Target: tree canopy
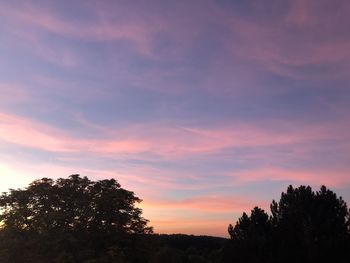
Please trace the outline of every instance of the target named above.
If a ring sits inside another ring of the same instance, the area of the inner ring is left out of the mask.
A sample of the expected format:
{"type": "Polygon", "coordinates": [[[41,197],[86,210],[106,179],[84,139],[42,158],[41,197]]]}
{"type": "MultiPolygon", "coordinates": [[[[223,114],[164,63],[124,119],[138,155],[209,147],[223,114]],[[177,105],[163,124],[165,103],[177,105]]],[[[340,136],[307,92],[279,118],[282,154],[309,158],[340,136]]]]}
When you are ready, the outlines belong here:
{"type": "Polygon", "coordinates": [[[141,200],[132,192],[125,189],[114,179],[94,181],[78,175],[72,175],[67,178],[52,179],[44,178],[32,182],[28,187],[21,189],[11,189],[0,196],[0,262],[29,263],[51,262],[56,263],[137,263],[167,262],[200,263],[236,263],[325,262],[350,263],[350,236],[349,221],[350,213],[344,200],[323,185],[318,191],[314,191],[308,186],[293,187],[289,186],[278,201],[272,201],[269,214],[259,207],[254,207],[250,213],[243,213],[236,223],[228,226],[229,239],[215,237],[178,235],[162,235],[152,234],[152,228],[148,226],[148,220],[142,217],[142,210],[136,206],[141,200]]]}
{"type": "Polygon", "coordinates": [[[101,231],[120,233],[149,233],[153,229],[147,226],[148,221],[141,216],[142,210],[134,206],[142,200],[135,196],[133,192],[123,189],[115,179],[92,181],[85,177],[81,177],[78,175],[72,175],[66,179],[60,178],[55,181],[49,178],[45,178],[32,182],[26,189],[12,189],[7,193],[3,193],[0,197],[0,207],[2,211],[0,218],[5,227],[42,232],[50,230],[101,231]]]}
{"type": "Polygon", "coordinates": [[[2,224],[0,231],[0,262],[30,263],[51,262],[80,262],[92,263],[97,262],[133,262],[125,259],[128,255],[130,259],[134,257],[130,250],[139,257],[143,255],[143,250],[139,251],[137,247],[133,247],[132,235],[140,235],[152,233],[152,227],[147,226],[148,220],[142,217],[142,210],[135,206],[141,201],[133,192],[123,189],[115,179],[92,181],[87,178],[76,175],[72,175],[67,178],[60,178],[56,180],[45,178],[33,181],[29,186],[23,189],[11,189],[0,196],[0,207],[1,211],[0,220],[2,224]]]}
{"type": "Polygon", "coordinates": [[[346,259],[350,259],[347,251],[349,250],[349,211],[346,204],[343,199],[324,186],[321,187],[319,191],[313,192],[310,186],[301,186],[297,188],[289,186],[286,193],[282,193],[280,200],[277,202],[273,200],[271,204],[271,217],[261,209],[256,206],[252,211],[249,217],[245,212],[239,219],[234,227],[230,224],[228,228],[228,231],[232,241],[226,250],[226,262],[267,262],[312,262],[321,261],[325,259],[333,260],[335,262],[346,262],[346,259]]]}

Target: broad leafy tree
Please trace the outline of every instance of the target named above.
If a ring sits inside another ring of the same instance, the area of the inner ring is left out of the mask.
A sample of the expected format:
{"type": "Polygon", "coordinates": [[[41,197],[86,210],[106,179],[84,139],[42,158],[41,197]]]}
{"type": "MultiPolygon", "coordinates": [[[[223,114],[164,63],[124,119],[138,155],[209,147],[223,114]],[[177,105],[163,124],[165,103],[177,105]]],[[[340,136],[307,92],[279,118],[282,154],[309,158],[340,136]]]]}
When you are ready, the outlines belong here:
{"type": "Polygon", "coordinates": [[[1,219],[2,227],[0,234],[0,262],[68,262],[121,262],[132,262],[136,255],[142,258],[144,253],[140,247],[135,245],[136,236],[152,233],[152,228],[147,225],[148,221],[142,217],[142,211],[135,205],[141,201],[133,192],[123,189],[115,179],[92,181],[87,178],[72,174],[71,177],[54,180],[47,178],[34,181],[27,187],[23,189],[12,189],[0,196],[1,219]]]}
{"type": "Polygon", "coordinates": [[[117,181],[113,179],[97,181],[91,181],[86,177],[81,177],[78,175],[72,175],[66,179],[61,178],[55,181],[51,179],[45,178],[32,182],[27,188],[23,189],[11,190],[7,193],[3,193],[0,197],[0,205],[2,212],[0,219],[5,227],[21,230],[32,230],[38,232],[45,232],[49,230],[99,231],[119,233],[149,233],[153,230],[146,225],[148,221],[141,216],[142,211],[134,205],[142,201],[135,196],[133,192],[123,189],[117,181]]]}

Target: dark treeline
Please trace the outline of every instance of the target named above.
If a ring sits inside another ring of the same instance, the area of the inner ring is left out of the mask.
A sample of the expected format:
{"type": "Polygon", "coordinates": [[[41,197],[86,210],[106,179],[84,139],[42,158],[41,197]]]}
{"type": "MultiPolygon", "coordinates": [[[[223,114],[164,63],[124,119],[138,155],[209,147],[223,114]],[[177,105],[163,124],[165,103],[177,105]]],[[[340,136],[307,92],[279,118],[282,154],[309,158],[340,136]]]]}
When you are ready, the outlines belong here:
{"type": "Polygon", "coordinates": [[[329,190],[324,185],[318,192],[313,192],[311,187],[300,186],[299,188],[294,188],[289,186],[286,193],[282,193],[281,198],[279,202],[273,201],[270,207],[272,216],[270,216],[263,210],[257,207],[252,210],[249,217],[245,212],[235,226],[229,225],[228,230],[232,241],[226,245],[224,252],[224,262],[344,262],[350,262],[349,211],[346,204],[342,199],[337,197],[335,193],[329,190]]]}
{"type": "Polygon", "coordinates": [[[115,179],[95,181],[74,174],[68,178],[53,180],[46,178],[32,182],[29,186],[23,189],[11,189],[0,196],[1,221],[0,238],[0,263],[40,263],[44,262],[63,263],[156,263],[160,262],[177,263],[282,262],[350,262],[349,211],[345,202],[333,192],[322,186],[320,190],[315,192],[310,187],[302,186],[295,188],[289,186],[286,193],[282,193],[280,200],[272,202],[270,215],[256,206],[249,215],[244,213],[235,224],[228,227],[229,239],[208,236],[176,235],[155,235],[147,219],[143,218],[141,209],[137,208],[136,204],[141,201],[133,192],[123,189],[115,179]]]}

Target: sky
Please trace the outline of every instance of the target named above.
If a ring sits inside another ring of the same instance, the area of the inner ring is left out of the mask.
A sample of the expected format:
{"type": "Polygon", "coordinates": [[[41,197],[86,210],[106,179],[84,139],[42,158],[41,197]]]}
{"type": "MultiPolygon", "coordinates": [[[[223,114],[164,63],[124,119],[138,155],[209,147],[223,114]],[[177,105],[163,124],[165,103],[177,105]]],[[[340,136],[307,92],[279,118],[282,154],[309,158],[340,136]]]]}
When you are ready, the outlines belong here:
{"type": "Polygon", "coordinates": [[[26,186],[35,179],[44,177],[57,178],[79,173],[93,180],[116,178],[124,188],[132,191],[144,201],[139,205],[157,233],[181,233],[203,235],[227,236],[227,225],[236,221],[243,211],[249,212],[256,204],[268,211],[271,199],[278,199],[287,186],[311,185],[316,191],[323,183],[350,203],[350,16],[350,2],[345,0],[265,0],[212,0],[90,1],[0,0],[0,191],[26,186]]]}

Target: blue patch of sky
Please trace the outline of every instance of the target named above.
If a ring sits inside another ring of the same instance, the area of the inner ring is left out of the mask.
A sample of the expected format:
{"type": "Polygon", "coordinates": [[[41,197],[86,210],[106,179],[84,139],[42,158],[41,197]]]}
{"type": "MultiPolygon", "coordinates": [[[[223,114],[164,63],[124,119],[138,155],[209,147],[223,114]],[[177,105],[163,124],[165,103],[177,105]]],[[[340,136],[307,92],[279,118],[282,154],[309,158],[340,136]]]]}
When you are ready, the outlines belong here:
{"type": "Polygon", "coordinates": [[[290,2],[286,1],[280,1],[272,0],[263,2],[251,0],[244,1],[238,0],[220,0],[215,2],[221,6],[229,15],[230,13],[236,17],[239,17],[247,19],[248,18],[260,21],[261,22],[272,21],[276,19],[280,18],[286,15],[290,9],[290,2]]]}
{"type": "Polygon", "coordinates": [[[28,147],[7,142],[0,140],[0,143],[2,151],[2,159],[4,160],[5,158],[11,162],[23,162],[28,164],[47,163],[51,163],[55,162],[57,157],[61,155],[60,153],[37,149],[32,147],[28,147]]]}

